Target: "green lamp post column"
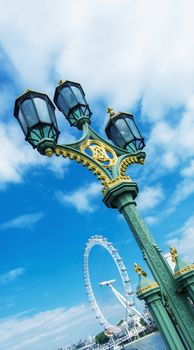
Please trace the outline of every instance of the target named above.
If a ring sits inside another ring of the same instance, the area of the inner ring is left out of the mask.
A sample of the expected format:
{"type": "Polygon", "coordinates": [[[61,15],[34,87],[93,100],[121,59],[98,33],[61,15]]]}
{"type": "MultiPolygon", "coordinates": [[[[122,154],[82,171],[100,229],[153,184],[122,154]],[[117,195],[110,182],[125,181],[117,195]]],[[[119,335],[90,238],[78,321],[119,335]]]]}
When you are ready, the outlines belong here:
{"type": "Polygon", "coordinates": [[[170,246],[170,252],[172,257],[172,261],[176,263],[175,267],[174,272],[175,279],[177,283],[179,293],[186,291],[188,295],[194,304],[194,264],[189,264],[183,261],[178,255],[177,251],[174,247],[170,246]]]}
{"type": "Polygon", "coordinates": [[[185,348],[174,325],[171,320],[166,310],[163,305],[161,298],[161,291],[158,283],[151,280],[147,278],[147,274],[141,269],[142,268],[135,263],[134,267],[139,276],[139,282],[137,286],[137,296],[140,300],[144,300],[148,306],[149,310],[155,321],[168,349],[171,350],[184,350],[185,348]]]}
{"type": "Polygon", "coordinates": [[[112,109],[109,110],[110,117],[105,130],[108,137],[114,143],[112,144],[103,138],[90,127],[91,112],[80,84],[68,81],[60,82],[56,89],[54,101],[60,111],[64,114],[70,125],[77,128],[83,132],[81,138],[73,144],[57,144],[59,132],[54,111],[55,107],[47,95],[31,91],[28,91],[17,99],[15,104],[14,115],[17,119],[25,135],[26,140],[43,155],[51,156],[53,155],[67,157],[80,163],[94,173],[101,182],[104,202],[109,208],[117,208],[124,216],[130,228],[155,279],[160,286],[162,296],[162,300],[165,300],[165,306],[172,310],[173,316],[176,320],[183,338],[187,341],[187,349],[194,350],[194,314],[190,304],[183,294],[177,294],[177,285],[172,272],[161,251],[157,246],[153,238],[149,232],[136,207],[135,199],[138,192],[138,186],[126,173],[127,167],[134,163],[143,164],[146,154],[142,150],[144,146],[144,140],[139,131],[131,114],[122,112],[114,113],[112,109]]]}

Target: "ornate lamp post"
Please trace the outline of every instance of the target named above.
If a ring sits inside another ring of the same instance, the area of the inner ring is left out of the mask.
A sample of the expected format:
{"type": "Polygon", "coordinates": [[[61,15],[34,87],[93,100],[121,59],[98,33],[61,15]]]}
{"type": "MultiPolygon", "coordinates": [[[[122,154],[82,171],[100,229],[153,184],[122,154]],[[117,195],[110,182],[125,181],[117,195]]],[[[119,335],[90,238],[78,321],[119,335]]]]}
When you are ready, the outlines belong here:
{"type": "MultiPolygon", "coordinates": [[[[90,127],[91,121],[91,112],[83,90],[79,84],[68,81],[60,81],[58,86],[55,92],[54,101],[59,110],[64,114],[70,125],[78,128],[83,132],[81,137],[76,143],[59,145],[57,143],[59,132],[54,112],[54,106],[47,95],[35,92],[29,90],[16,100],[15,104],[14,115],[18,120],[25,135],[27,141],[42,154],[50,157],[53,155],[67,157],[78,162],[85,166],[95,174],[101,182],[102,186],[103,200],[106,205],[111,208],[117,208],[123,214],[142,252],[143,256],[160,288],[161,298],[163,304],[168,314],[176,324],[176,334],[185,349],[194,349],[194,316],[193,311],[189,302],[182,293],[177,293],[177,284],[173,274],[160,249],[149,232],[136,207],[135,199],[138,193],[138,188],[137,183],[132,181],[130,177],[126,175],[126,170],[128,166],[134,163],[143,164],[146,155],[142,150],[144,146],[144,140],[139,131],[131,114],[122,112],[114,113],[112,109],[108,110],[110,116],[105,130],[108,137],[114,144],[108,142],[99,135],[90,127]]],[[[168,345],[169,349],[176,349],[176,344],[173,348],[170,343],[168,345]]]]}

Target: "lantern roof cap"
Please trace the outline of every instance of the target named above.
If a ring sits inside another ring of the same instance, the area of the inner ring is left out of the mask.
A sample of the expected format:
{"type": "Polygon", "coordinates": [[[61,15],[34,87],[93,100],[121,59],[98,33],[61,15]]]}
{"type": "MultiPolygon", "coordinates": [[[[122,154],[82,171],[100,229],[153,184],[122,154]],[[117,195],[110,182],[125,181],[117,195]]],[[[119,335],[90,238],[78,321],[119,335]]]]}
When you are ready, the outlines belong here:
{"type": "Polygon", "coordinates": [[[53,99],[55,104],[57,105],[57,99],[58,95],[64,86],[68,86],[71,85],[79,87],[79,88],[84,96],[85,96],[84,90],[83,89],[80,83],[75,82],[68,80],[59,80],[58,85],[55,90],[54,99],[53,99]]]}
{"type": "Polygon", "coordinates": [[[105,126],[105,130],[107,129],[112,122],[113,121],[117,119],[121,116],[123,115],[128,116],[132,119],[134,120],[134,118],[132,114],[128,112],[114,112],[113,108],[109,107],[107,109],[107,114],[109,114],[109,119],[108,119],[106,124],[105,126]]]}
{"type": "Polygon", "coordinates": [[[109,118],[111,118],[108,120],[116,118],[121,115],[124,114],[128,116],[134,117],[133,116],[131,113],[127,112],[123,112],[117,111],[119,112],[114,112],[113,108],[109,107],[107,109],[107,114],[109,114],[109,118]]]}

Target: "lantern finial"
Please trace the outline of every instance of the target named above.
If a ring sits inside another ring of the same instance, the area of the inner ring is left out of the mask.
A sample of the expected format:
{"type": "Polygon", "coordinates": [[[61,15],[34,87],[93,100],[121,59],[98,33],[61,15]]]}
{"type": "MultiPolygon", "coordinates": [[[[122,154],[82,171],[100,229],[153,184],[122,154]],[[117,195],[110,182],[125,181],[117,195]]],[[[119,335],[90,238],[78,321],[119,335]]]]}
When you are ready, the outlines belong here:
{"type": "Polygon", "coordinates": [[[109,107],[107,109],[107,113],[108,113],[110,118],[114,116],[115,115],[115,111],[114,113],[113,108],[109,107]]]}

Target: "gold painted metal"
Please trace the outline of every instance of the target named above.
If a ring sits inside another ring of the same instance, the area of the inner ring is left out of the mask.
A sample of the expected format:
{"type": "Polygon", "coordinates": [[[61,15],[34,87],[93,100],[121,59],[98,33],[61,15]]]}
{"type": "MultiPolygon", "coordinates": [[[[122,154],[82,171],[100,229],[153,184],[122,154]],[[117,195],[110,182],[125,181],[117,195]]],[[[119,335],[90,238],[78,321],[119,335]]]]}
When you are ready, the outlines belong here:
{"type": "Polygon", "coordinates": [[[192,265],[189,265],[183,268],[176,272],[175,273],[174,275],[176,276],[180,276],[180,275],[192,270],[194,270],[194,264],[190,264],[192,265]]]}
{"type": "Polygon", "coordinates": [[[58,85],[62,85],[60,84],[64,83],[64,80],[59,80],[58,83],[58,85]]]}
{"type": "Polygon", "coordinates": [[[149,285],[144,287],[137,290],[137,293],[138,295],[143,293],[147,291],[155,288],[159,286],[157,282],[153,282],[153,283],[149,285]]]}
{"type": "Polygon", "coordinates": [[[45,155],[49,157],[52,157],[54,153],[54,152],[51,148],[47,148],[45,151],[45,155]]]}
{"type": "Polygon", "coordinates": [[[144,158],[139,158],[136,156],[132,156],[130,155],[127,157],[121,162],[120,167],[120,172],[121,176],[125,176],[127,168],[130,164],[135,163],[142,164],[143,166],[144,162],[144,158]]]}
{"type": "Polygon", "coordinates": [[[106,182],[106,186],[104,188],[102,192],[103,192],[103,195],[105,195],[108,189],[112,188],[114,186],[123,182],[131,182],[131,178],[128,176],[119,176],[113,179],[111,179],[106,182]]]}
{"type": "Polygon", "coordinates": [[[63,156],[64,158],[68,157],[70,160],[74,160],[78,163],[82,163],[82,165],[88,167],[88,170],[90,170],[95,174],[93,175],[97,175],[98,179],[100,180],[104,190],[108,181],[109,181],[109,177],[105,174],[101,168],[91,160],[91,162],[88,158],[81,154],[76,153],[76,151],[70,150],[65,150],[62,148],[60,148],[59,146],[55,148],[55,154],[58,156],[63,156]]]}
{"type": "Polygon", "coordinates": [[[175,264],[178,257],[178,253],[176,249],[172,246],[170,246],[170,252],[173,263],[174,262],[175,264]]]}
{"type": "Polygon", "coordinates": [[[145,277],[147,276],[147,273],[136,263],[134,263],[134,268],[135,272],[139,275],[141,275],[145,277]]]}
{"type": "Polygon", "coordinates": [[[88,139],[89,140],[85,140],[83,144],[80,147],[80,151],[83,153],[87,154],[85,150],[89,149],[92,153],[91,157],[96,161],[102,163],[105,168],[110,168],[114,166],[116,164],[117,160],[117,156],[114,150],[110,147],[102,142],[98,140],[94,140],[88,139]],[[111,158],[107,152],[109,152],[110,153],[112,157],[111,158]]]}
{"type": "Polygon", "coordinates": [[[111,107],[107,108],[107,113],[108,113],[110,118],[114,116],[115,115],[115,111],[114,113],[113,108],[109,108],[111,107]]]}

